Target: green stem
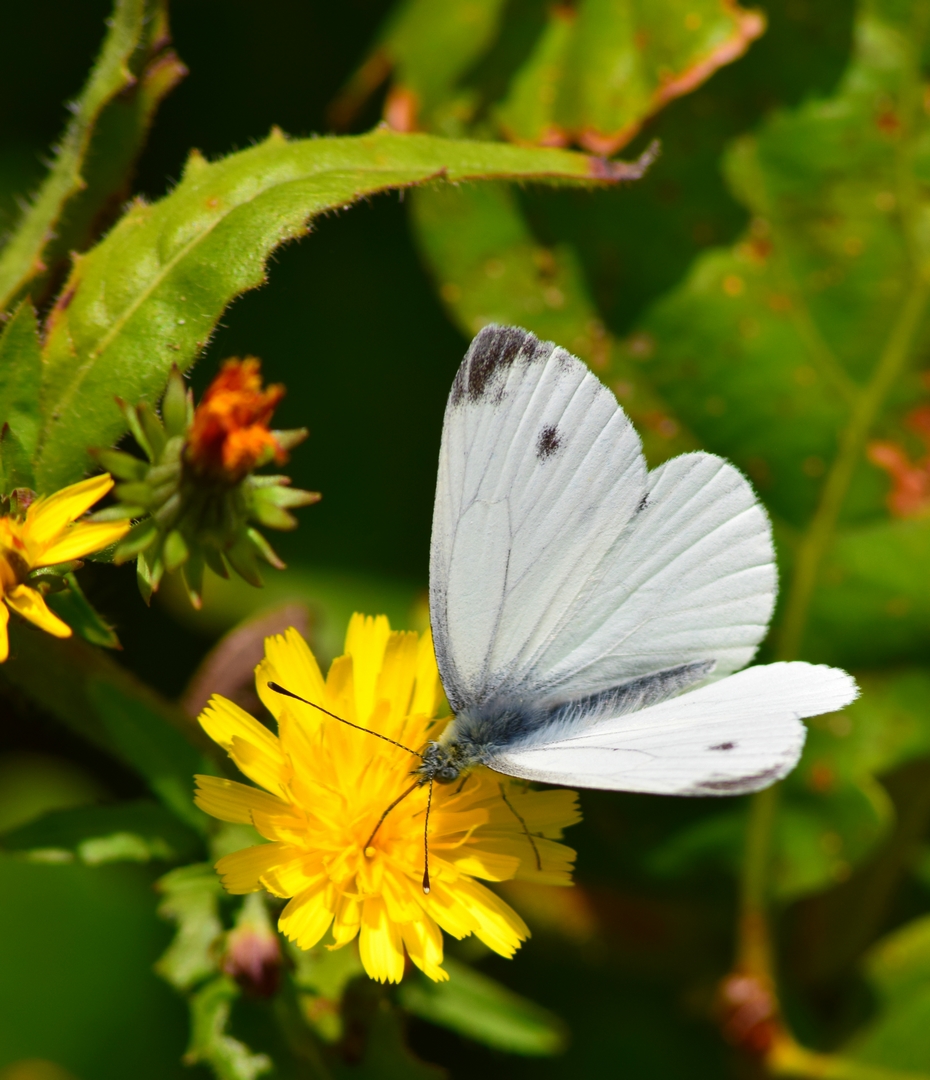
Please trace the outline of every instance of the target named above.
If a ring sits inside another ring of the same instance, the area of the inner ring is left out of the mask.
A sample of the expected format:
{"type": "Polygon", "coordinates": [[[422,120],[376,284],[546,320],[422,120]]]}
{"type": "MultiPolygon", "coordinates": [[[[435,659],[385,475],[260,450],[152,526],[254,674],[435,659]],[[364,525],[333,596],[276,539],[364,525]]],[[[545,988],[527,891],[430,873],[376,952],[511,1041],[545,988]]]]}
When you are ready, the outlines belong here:
{"type": "Polygon", "coordinates": [[[742,868],[739,943],[737,961],[738,969],[770,983],[772,978],[772,952],[766,912],[767,888],[774,820],[778,797],[778,787],[773,786],[755,795],[750,804],[745,854],[742,868]]]}
{"type": "Polygon", "coordinates": [[[837,456],[824,484],[817,510],[797,552],[794,573],[776,649],[778,659],[794,659],[800,651],[810,603],[820,565],[831,541],[838,517],[873,423],[884,404],[889,391],[906,367],[928,301],[928,282],[921,273],[914,283],[905,300],[870,382],[859,394],[845,429],[841,435],[837,456]]]}
{"type": "Polygon", "coordinates": [[[930,1074],[923,1072],[917,1073],[872,1065],[836,1055],[815,1053],[801,1046],[789,1037],[783,1037],[775,1045],[767,1062],[769,1073],[774,1076],[804,1078],[808,1080],[930,1080],[930,1074]]]}

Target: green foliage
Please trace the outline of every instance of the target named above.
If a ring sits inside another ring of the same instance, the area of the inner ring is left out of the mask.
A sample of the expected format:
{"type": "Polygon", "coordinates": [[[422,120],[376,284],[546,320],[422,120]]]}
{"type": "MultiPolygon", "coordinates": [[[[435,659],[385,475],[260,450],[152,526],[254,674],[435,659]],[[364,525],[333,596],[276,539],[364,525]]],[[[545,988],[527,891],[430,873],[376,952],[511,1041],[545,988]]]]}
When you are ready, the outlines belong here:
{"type": "Polygon", "coordinates": [[[565,1048],[566,1038],[564,1029],[557,1017],[463,964],[446,958],[445,965],[450,977],[449,982],[433,983],[423,978],[402,983],[399,993],[400,1003],[412,1014],[497,1050],[531,1056],[546,1056],[559,1053],[565,1048]]]}
{"type": "Polygon", "coordinates": [[[922,1070],[930,1057],[930,935],[930,917],[924,916],[906,924],[877,943],[866,958],[865,974],[878,1000],[878,1015],[851,1043],[848,1049],[851,1057],[858,1061],[909,1070],[922,1070]]]}
{"type": "Polygon", "coordinates": [[[404,130],[419,128],[457,135],[470,123],[493,124],[508,140],[560,147],[575,142],[596,153],[612,154],[633,139],[646,119],[676,97],[689,93],[720,67],[736,59],[765,28],[763,16],[722,0],[655,0],[645,5],[616,0],[583,0],[573,7],[526,3],[506,5],[499,0],[457,0],[439,5],[423,0],[404,0],[391,16],[371,53],[350,81],[332,113],[335,122],[348,122],[370,93],[391,73],[392,85],[384,111],[388,122],[404,130]]]}
{"type": "Polygon", "coordinates": [[[239,989],[231,979],[222,977],[208,983],[195,993],[191,1000],[192,1029],[190,1045],[184,1059],[187,1064],[205,1063],[210,1065],[218,1080],[252,1080],[271,1071],[274,1065],[266,1054],[253,1054],[245,1044],[228,1034],[227,1030],[232,1004],[239,995],[239,989]]]}
{"type": "Polygon", "coordinates": [[[6,851],[24,853],[28,858],[39,861],[69,861],[75,858],[89,866],[120,861],[147,862],[151,860],[181,861],[194,858],[200,849],[199,837],[181,824],[176,816],[157,804],[140,800],[104,806],[88,806],[50,812],[2,835],[0,845],[6,851]]]}
{"type": "MultiPolygon", "coordinates": [[[[228,901],[210,863],[179,865],[159,880],[160,914],[177,929],[156,970],[190,1008],[189,1064],[229,1080],[275,1075],[387,1080],[440,1074],[409,1051],[404,1017],[415,1016],[418,1053],[442,1047],[454,1075],[601,1075],[606,1063],[647,1080],[724,1075],[724,1050],[689,1014],[710,1015],[713,984],[731,962],[729,877],[742,873],[745,895],[792,906],[777,965],[792,981],[792,1023],[832,1053],[798,1057],[792,1075],[886,1080],[927,1069],[928,881],[930,686],[927,575],[930,459],[908,415],[929,400],[924,365],[928,335],[930,134],[926,88],[930,5],[860,0],[850,61],[836,86],[832,73],[843,54],[843,4],[768,3],[765,16],[722,0],[589,1],[553,8],[542,0],[407,0],[396,6],[330,116],[347,126],[386,79],[385,126],[368,135],[289,140],[280,134],[215,161],[192,151],[180,182],[165,196],[117,210],[156,107],[184,70],[167,45],[166,11],[157,0],[119,0],[103,47],[45,182],[0,255],[0,488],[52,491],[81,477],[95,458],[122,483],[110,518],[161,514],[172,493],[191,407],[181,380],[219,330],[241,353],[242,322],[219,329],[229,303],[263,283],[277,249],[317,225],[343,239],[343,222],[320,221],[386,190],[406,193],[413,236],[446,314],[466,338],[490,321],[520,324],[577,352],[610,384],[642,433],[651,465],[698,446],[731,458],[752,477],[775,522],[783,595],[768,653],[854,668],[863,694],[846,712],[813,719],[801,764],[770,803],[586,798],[587,831],[579,836],[582,888],[555,896],[513,891],[537,935],[514,965],[487,968],[570,1018],[575,1038],[564,1058],[566,1028],[550,1011],[448,957],[449,983],[433,984],[415,973],[391,991],[364,978],[356,948],[289,950],[273,1002],[254,1001],[230,975],[231,936],[258,903],[267,940],[275,942],[262,897],[228,901]],[[521,194],[510,180],[591,189],[637,175],[637,170],[553,148],[572,144],[613,153],[682,95],[662,123],[667,154],[635,192],[521,194]],[[866,451],[876,437],[899,448],[917,511],[907,518],[866,451]],[[698,86],[748,48],[769,20],[772,35],[703,91],[698,86]],[[758,821],[765,804],[772,810],[771,860],[758,821]],[[149,462],[112,446],[129,432],[149,462]],[[873,1000],[863,1002],[855,971],[863,971],[873,1000]],[[69,251],[78,252],[57,299],[69,251]]],[[[61,641],[16,625],[0,684],[13,713],[67,727],[111,789],[156,796],[9,817],[0,866],[16,904],[5,956],[29,922],[29,967],[46,936],[56,941],[43,970],[63,968],[53,898],[119,886],[122,874],[150,874],[131,902],[144,915],[154,872],[261,842],[252,825],[210,825],[190,800],[192,773],[218,771],[194,722],[131,673],[141,669],[176,694],[204,643],[163,621],[177,613],[179,590],[166,589],[166,607],[137,614],[98,582],[122,572],[101,564],[86,584],[101,618],[71,573],[47,601],[86,639],[61,641]],[[43,881],[42,904],[17,900],[18,878],[43,881]],[[86,642],[115,647],[114,621],[126,645],[123,668],[86,642]]],[[[389,383],[436,382],[436,415],[394,407],[393,425],[437,427],[454,357],[435,351],[438,373],[404,368],[406,342],[392,351],[379,324],[373,358],[342,346],[343,321],[369,318],[371,280],[361,259],[344,307],[331,315],[339,348],[274,358],[314,393],[291,397],[297,425],[329,413],[352,430],[354,401],[315,397],[320,374],[347,367],[360,400],[389,383]]],[[[418,586],[361,569],[314,566],[312,535],[303,561],[268,585],[266,601],[305,601],[317,652],[337,654],[350,610],[388,610],[396,624],[424,625],[418,586]]],[[[205,639],[258,609],[256,594],[194,571],[193,594],[206,610],[182,616],[205,639]]],[[[272,528],[287,523],[294,492],[265,477],[257,517],[272,528]]],[[[181,566],[193,545],[170,521],[156,549],[164,567],[181,566]]],[[[112,1071],[61,1050],[61,1064],[83,1076],[137,1074],[131,1053],[112,1071]]],[[[0,1065],[59,1044],[2,1041],[0,1065]]],[[[357,490],[344,482],[322,508],[342,522],[357,490]]],[[[155,545],[152,518],[137,525],[123,554],[155,545]]],[[[384,442],[402,504],[403,453],[384,442]]],[[[422,301],[403,326],[441,325],[422,301]]],[[[425,551],[424,529],[404,521],[404,542],[425,551]]],[[[352,211],[353,227],[367,228],[384,209],[352,211]]],[[[255,657],[242,649],[242,700],[255,657]]],[[[321,440],[313,469],[337,452],[321,440]]],[[[164,940],[137,966],[147,974],[164,940]]]]}
{"type": "Polygon", "coordinates": [[[197,863],[171,871],[159,880],[157,887],[164,898],[158,909],[159,916],[175,923],[177,928],[175,938],[156,966],[158,973],[176,988],[183,991],[191,990],[217,973],[219,947],[224,928],[219,916],[218,902],[222,889],[213,868],[208,864],[197,863]]]}
{"type": "Polygon", "coordinates": [[[172,52],[166,50],[167,22],[164,0],[117,0],[107,36],[87,84],[72,107],[73,117],[62,138],[49,174],[0,256],[0,310],[6,310],[18,295],[74,247],[86,243],[96,218],[107,213],[109,202],[119,203],[125,190],[126,176],[140,150],[151,119],[159,103],[185,72],[172,52]]]}
{"type": "Polygon", "coordinates": [[[204,758],[195,745],[210,746],[184,715],[98,651],[78,639],[51,639],[25,628],[12,627],[15,656],[0,669],[0,677],[6,685],[19,687],[57,719],[146,778],[154,793],[186,824],[202,833],[206,820],[192,803],[192,774],[206,769],[204,758]],[[50,663],[57,674],[52,680],[46,676],[50,663]]]}
{"type": "Polygon", "coordinates": [[[265,142],[211,164],[194,152],[175,191],[154,205],[137,201],[97,248],[79,258],[47,321],[42,394],[43,425],[35,464],[37,489],[49,492],[77,479],[88,465],[87,448],[108,446],[126,431],[126,421],[113,395],[130,402],[158,400],[173,366],[185,371],[204,347],[225,307],[239,294],[264,283],[266,259],[276,247],[305,233],[316,215],[344,207],[374,193],[440,179],[452,182],[488,177],[559,182],[611,182],[587,157],[562,151],[534,151],[482,143],[457,143],[427,136],[405,137],[381,129],[368,136],[289,141],[277,130],[265,142]]]}
{"type": "Polygon", "coordinates": [[[576,9],[552,8],[531,55],[515,77],[497,113],[502,131],[513,140],[554,145],[575,141],[593,151],[610,154],[630,142],[646,119],[677,96],[690,92],[714,70],[738,57],[765,28],[761,15],[718,0],[687,3],[662,2],[632,4],[610,0],[583,0],[576,9]]]}
{"type": "Polygon", "coordinates": [[[0,485],[0,490],[7,495],[16,488],[32,488],[34,484],[31,461],[36,449],[40,424],[39,397],[41,378],[41,355],[35,311],[28,299],[22,302],[13,314],[0,337],[0,485]]]}

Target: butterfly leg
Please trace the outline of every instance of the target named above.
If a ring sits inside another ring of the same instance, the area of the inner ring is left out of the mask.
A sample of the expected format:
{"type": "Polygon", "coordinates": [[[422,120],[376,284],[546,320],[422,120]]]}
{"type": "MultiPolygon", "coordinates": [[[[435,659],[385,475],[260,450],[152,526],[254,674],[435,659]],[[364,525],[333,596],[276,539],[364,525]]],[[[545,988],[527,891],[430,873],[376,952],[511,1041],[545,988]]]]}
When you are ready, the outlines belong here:
{"type": "Polygon", "coordinates": [[[504,785],[500,783],[499,788],[502,799],[506,805],[514,815],[521,825],[526,836],[533,850],[535,858],[537,870],[542,870],[542,866],[540,854],[533,835],[529,832],[528,828],[524,820],[508,799],[505,790],[504,785]]]}

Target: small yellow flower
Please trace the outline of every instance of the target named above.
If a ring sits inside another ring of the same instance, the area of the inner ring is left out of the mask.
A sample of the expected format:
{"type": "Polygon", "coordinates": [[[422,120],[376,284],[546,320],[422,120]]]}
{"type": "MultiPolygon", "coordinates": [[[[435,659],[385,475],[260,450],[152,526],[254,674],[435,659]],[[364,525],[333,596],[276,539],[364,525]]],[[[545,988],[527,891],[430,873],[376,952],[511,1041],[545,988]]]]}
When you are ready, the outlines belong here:
{"type": "Polygon", "coordinates": [[[9,608],[54,636],[67,638],[73,632],[69,626],[49,610],[41,593],[26,583],[28,575],[36,569],[74,561],[99,550],[121,539],[129,528],[129,522],[99,523],[77,522],[78,518],[112,488],[113,481],[109,474],[102,474],[68,487],[48,497],[34,499],[24,514],[0,517],[0,609],[0,663],[9,657],[8,627],[9,608]]]}
{"type": "Polygon", "coordinates": [[[257,692],[278,723],[278,736],[223,697],[215,696],[199,719],[209,736],[226,749],[241,771],[265,790],[224,779],[198,775],[197,805],[223,821],[253,824],[268,842],[227,855],[215,864],[229,893],[250,893],[262,888],[289,901],[278,920],[281,932],[307,950],[331,932],[333,949],[359,938],[361,962],[372,979],[398,982],[404,973],[405,955],[433,980],[444,980],[442,929],[458,939],[473,934],[499,954],[510,957],[530,933],[520,917],[476,878],[494,881],[516,878],[568,886],[575,852],[556,841],[580,817],[575,792],[563,790],[529,791],[524,785],[480,768],[455,784],[434,786],[428,828],[430,891],[424,894],[424,829],[429,788],[419,786],[392,810],[372,837],[381,814],[411,785],[418,758],[408,751],[345,725],[312,707],[269,690],[270,680],[345,719],[417,750],[440,733],[447,720],[430,635],[391,631],[387,618],[352,616],[343,655],[333,662],[325,682],[311,651],[295,629],[266,641],[266,656],[256,669],[257,692]]]}

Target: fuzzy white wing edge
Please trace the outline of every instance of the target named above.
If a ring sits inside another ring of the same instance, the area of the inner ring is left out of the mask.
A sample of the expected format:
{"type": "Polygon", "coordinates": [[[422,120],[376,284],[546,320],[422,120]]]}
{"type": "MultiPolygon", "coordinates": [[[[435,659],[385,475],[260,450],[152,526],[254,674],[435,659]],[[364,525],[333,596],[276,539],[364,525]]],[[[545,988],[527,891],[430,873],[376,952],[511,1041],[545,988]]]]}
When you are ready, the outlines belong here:
{"type": "Polygon", "coordinates": [[[839,710],[859,696],[855,679],[840,669],[801,662],[783,662],[752,667],[664,702],[624,716],[596,720],[570,737],[523,745],[495,756],[486,763],[497,772],[529,780],[583,787],[669,795],[733,795],[759,791],[787,775],[799,761],[807,732],[800,719],[839,710]]]}

